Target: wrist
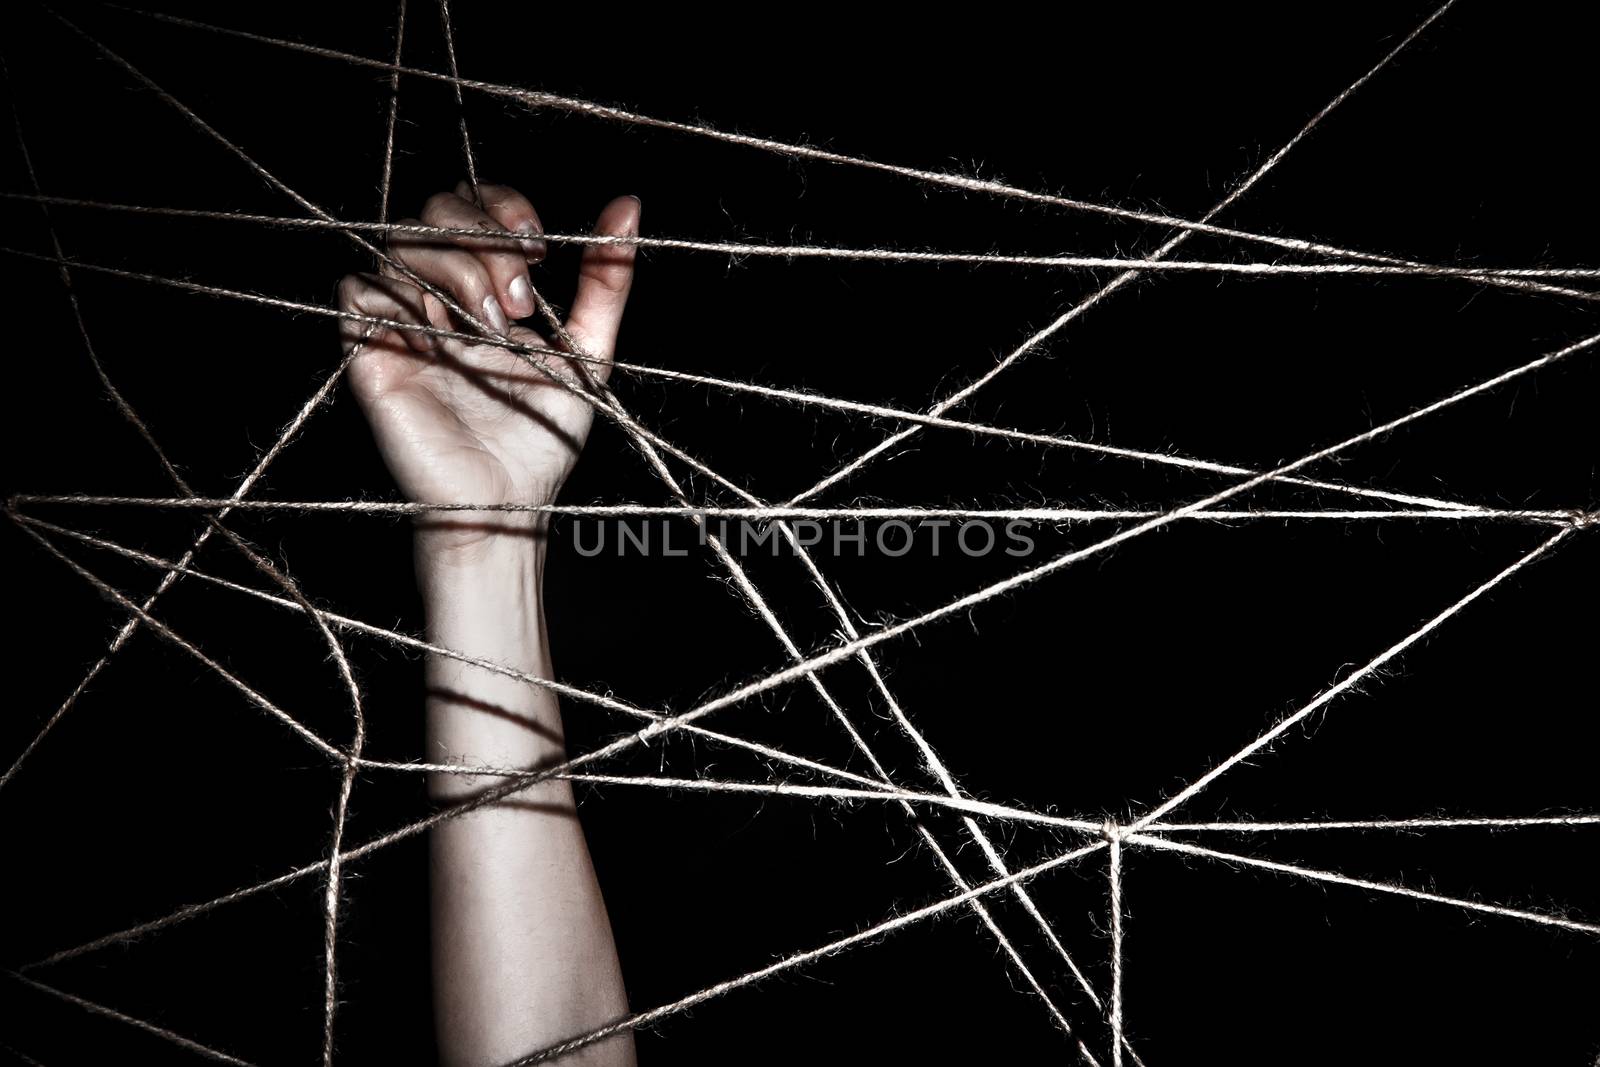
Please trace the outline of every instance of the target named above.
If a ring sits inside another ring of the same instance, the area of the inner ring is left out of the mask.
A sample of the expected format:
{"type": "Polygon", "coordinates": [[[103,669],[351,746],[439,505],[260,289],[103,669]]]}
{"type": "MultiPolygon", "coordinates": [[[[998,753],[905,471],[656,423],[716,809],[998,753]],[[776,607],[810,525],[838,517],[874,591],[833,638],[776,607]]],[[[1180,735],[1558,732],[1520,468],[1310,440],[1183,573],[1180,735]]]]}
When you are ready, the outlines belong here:
{"type": "Polygon", "coordinates": [[[419,527],[414,546],[417,580],[424,602],[430,639],[460,650],[494,658],[509,657],[520,661],[533,649],[541,630],[543,568],[546,551],[543,519],[480,535],[470,542],[462,542],[454,532],[419,527]]]}
{"type": "Polygon", "coordinates": [[[550,518],[540,512],[428,512],[415,520],[414,553],[420,579],[436,573],[445,576],[462,575],[531,562],[542,565],[550,518]]]}
{"type": "Polygon", "coordinates": [[[453,515],[440,518],[429,515],[417,521],[414,539],[414,556],[419,583],[425,596],[435,591],[447,592],[453,585],[505,578],[515,574],[536,578],[542,576],[549,522],[547,515],[522,513],[487,513],[487,518],[462,520],[453,515]]]}

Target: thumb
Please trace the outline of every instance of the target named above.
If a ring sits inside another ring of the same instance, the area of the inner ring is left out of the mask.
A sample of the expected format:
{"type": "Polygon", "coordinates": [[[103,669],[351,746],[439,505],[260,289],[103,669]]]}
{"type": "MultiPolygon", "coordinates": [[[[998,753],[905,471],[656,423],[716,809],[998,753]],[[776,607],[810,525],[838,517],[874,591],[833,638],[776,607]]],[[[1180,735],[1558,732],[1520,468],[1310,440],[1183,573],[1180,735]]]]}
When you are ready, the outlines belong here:
{"type": "MultiPolygon", "coordinates": [[[[633,278],[636,249],[633,245],[595,245],[585,249],[581,261],[578,285],[566,328],[576,342],[590,355],[603,359],[612,357],[633,278]]],[[[641,204],[637,197],[623,196],[612,201],[601,211],[596,227],[596,234],[614,236],[635,236],[639,231],[641,204]]],[[[588,366],[588,371],[603,383],[609,376],[611,368],[607,363],[588,366]]]]}

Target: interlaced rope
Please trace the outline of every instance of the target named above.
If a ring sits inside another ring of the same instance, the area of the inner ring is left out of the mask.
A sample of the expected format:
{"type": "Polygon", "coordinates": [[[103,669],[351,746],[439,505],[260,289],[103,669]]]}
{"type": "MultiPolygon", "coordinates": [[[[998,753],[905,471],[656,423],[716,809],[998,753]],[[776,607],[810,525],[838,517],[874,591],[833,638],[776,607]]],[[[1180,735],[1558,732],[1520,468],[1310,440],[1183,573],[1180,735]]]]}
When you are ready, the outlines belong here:
{"type": "Polygon", "coordinates": [[[2,790],[140,627],[187,654],[328,760],[337,777],[332,831],[324,857],[281,875],[52,953],[9,973],[31,988],[223,1063],[247,1061],[40,981],[34,971],[145,937],[265,892],[312,877],[323,881],[323,1063],[334,1062],[341,883],[346,864],[550,779],[677,792],[783,796],[823,803],[879,803],[901,809],[950,884],[950,896],[533,1052],[516,1063],[545,1062],[961,907],[972,912],[1084,1063],[1101,1064],[989,906],[998,893],[1013,897],[1108,1025],[1110,1064],[1143,1063],[1127,1038],[1124,1015],[1124,849],[1153,849],[1600,937],[1600,924],[1556,912],[1522,909],[1212,849],[1178,839],[1181,835],[1277,832],[1359,832],[1594,827],[1597,814],[1281,822],[1180,822],[1170,816],[1221,777],[1380,671],[1454,616],[1600,521],[1583,509],[1506,509],[1307,477],[1305,469],[1570,358],[1592,353],[1600,334],[1577,340],[1350,437],[1267,470],[953,419],[949,414],[1087,312],[1145,273],[1415,277],[1593,302],[1598,293],[1551,283],[1600,280],[1600,269],[1445,266],[1226,227],[1217,222],[1339,106],[1377,75],[1452,6],[1448,1],[1339,94],[1197,221],[1038,192],[986,180],[894,165],[461,77],[448,1],[438,3],[449,74],[404,66],[407,0],[399,0],[392,62],[163,15],[146,17],[390,73],[377,221],[339,220],[281,180],[126,59],[65,18],[55,16],[205,136],[224,147],[306,214],[279,216],[60,197],[41,190],[19,118],[17,134],[31,190],[0,192],[2,198],[37,203],[52,235],[49,253],[0,247],[11,256],[50,263],[60,272],[78,335],[103,390],[155,454],[176,496],[37,494],[12,497],[6,514],[46,551],[128,615],[106,649],[0,777],[2,790]],[[1135,221],[1174,232],[1145,258],[771,245],[667,238],[545,235],[552,243],[628,245],[665,252],[1118,272],[975,379],[921,412],[593,356],[576,343],[540,294],[534,298],[556,337],[548,346],[513,343],[362,236],[496,240],[485,233],[389,221],[401,76],[443,81],[455,94],[468,181],[477,198],[478,178],[463,92],[702,137],[813,162],[862,168],[939,186],[1135,221]],[[1542,527],[1545,539],[1143,814],[1123,821],[1058,815],[969,796],[890,690],[874,657],[878,647],[1171,524],[1199,521],[1517,522],[1542,527]],[[696,525],[732,585],[784,650],[790,664],[681,711],[646,708],[318,608],[288,574],[224,523],[242,510],[401,516],[445,511],[682,518],[696,525]],[[267,471],[328,397],[366,341],[385,328],[502,347],[541,371],[618,426],[676,503],[523,505],[251,500],[267,471]],[[361,323],[362,334],[229,497],[201,497],[191,488],[97,357],[73,284],[76,272],[90,272],[207,296],[361,323]],[[467,663],[643,724],[609,743],[538,769],[376,760],[366,757],[362,696],[342,643],[351,633],[467,663]],[[55,233],[52,208],[192,219],[339,234],[440,299],[465,328],[444,330],[69,258],[55,233]],[[1077,450],[1230,477],[1226,488],[1159,510],[1011,507],[806,506],[805,502],[852,477],[911,437],[929,429],[1077,450]],[[850,518],[1132,524],[906,620],[862,632],[796,531],[796,521],[850,518]],[[901,427],[785,502],[766,502],[644,426],[588,369],[604,363],[638,377],[671,380],[897,424],[901,427]],[[323,737],[154,615],[159,599],[185,576],[305,616],[326,644],[349,701],[352,733],[346,742],[323,737]],[[792,551],[841,629],[839,642],[807,653],[795,642],[737,558],[707,524],[711,518],[770,522],[792,551]],[[705,726],[708,716],[802,679],[816,693],[873,773],[860,774],[705,726]],[[1102,992],[1088,979],[1026,887],[1032,879],[1103,851],[1107,853],[1111,986],[1102,992]],[[350,797],[362,773],[478,774],[498,780],[472,797],[352,847],[344,840],[350,797]],[[609,774],[598,768],[613,757],[679,731],[745,751],[831,783],[609,774]],[[201,511],[207,522],[176,561],[45,519],[35,509],[68,506],[201,511]],[[847,659],[859,663],[938,790],[918,791],[895,780],[821,673],[847,659]],[[981,821],[1048,827],[1076,835],[1074,846],[1030,867],[1012,868],[981,821]],[[63,539],[148,566],[161,576],[143,600],[123,593],[60,548],[63,539]],[[1224,506],[1270,482],[1362,499],[1367,508],[1260,510],[1224,506]],[[1171,254],[1197,233],[1319,258],[1313,263],[1174,259],[1171,254]],[[277,592],[209,574],[195,563],[214,534],[243,555],[277,592]],[[738,497],[740,506],[713,506],[694,500],[662,457],[670,455],[738,497]],[[971,838],[993,876],[975,886],[960,873],[948,852],[971,838]],[[960,817],[957,839],[920,818],[939,809],[960,817]]]}

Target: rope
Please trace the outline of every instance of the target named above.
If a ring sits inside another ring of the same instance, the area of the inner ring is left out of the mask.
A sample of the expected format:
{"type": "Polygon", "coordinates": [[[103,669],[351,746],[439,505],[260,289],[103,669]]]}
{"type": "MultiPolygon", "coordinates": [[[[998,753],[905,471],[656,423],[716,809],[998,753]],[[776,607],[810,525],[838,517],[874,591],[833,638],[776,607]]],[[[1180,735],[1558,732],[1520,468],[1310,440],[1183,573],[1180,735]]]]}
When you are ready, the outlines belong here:
{"type": "MultiPolygon", "coordinates": [[[[539,240],[552,244],[582,247],[627,247],[648,250],[718,254],[738,260],[752,258],[943,265],[1030,267],[1091,271],[1126,270],[1135,273],[1212,273],[1228,275],[1304,277],[1407,277],[1462,280],[1523,279],[1600,280],[1600,268],[1566,267],[1483,267],[1418,264],[1414,266],[1352,262],[1304,264],[1256,261],[1182,260],[1074,255],[1041,255],[805,245],[784,245],[625,235],[540,233],[539,240]]],[[[435,226],[422,223],[291,217],[229,211],[119,203],[39,194],[0,191],[0,199],[34,202],[143,216],[185,218],[245,224],[293,232],[369,233],[433,238],[454,248],[465,238],[475,244],[523,246],[526,236],[477,228],[435,226]]],[[[1571,290],[1561,294],[1590,301],[1600,300],[1600,294],[1571,290]]]]}
{"type": "MultiPolygon", "coordinates": [[[[139,625],[188,653],[329,759],[340,774],[331,845],[322,861],[51,955],[29,970],[129,941],[305,877],[324,875],[324,1065],[334,1058],[339,898],[343,864],[547,780],[706,793],[785,796],[837,803],[885,801],[902,807],[955,890],[953,895],[644,1012],[630,1014],[516,1061],[545,1062],[962,906],[972,909],[1087,1064],[1099,1064],[982,900],[1001,889],[1014,895],[1109,1024],[1113,1065],[1140,1061],[1124,1035],[1123,844],[1156,848],[1581,932],[1600,933],[1593,923],[1211,850],[1159,836],[1166,833],[1572,827],[1600,824],[1598,815],[1279,822],[1170,823],[1167,815],[1301,721],[1391,662],[1462,610],[1581,530],[1600,525],[1593,510],[1493,508],[1303,478],[1300,470],[1593,347],[1600,335],[1577,341],[1295,461],[1263,471],[949,419],[944,416],[1117,290],[1147,272],[1203,272],[1238,275],[1432,277],[1593,301],[1600,294],[1545,283],[1600,279],[1600,269],[1552,267],[1492,268],[1443,266],[1221,227],[1213,221],[1260,181],[1335,109],[1387,66],[1452,5],[1448,1],[1328,104],[1197,222],[1043,193],[967,176],[919,170],[459,77],[449,0],[438,4],[449,75],[404,67],[405,0],[399,1],[392,63],[161,15],[145,16],[389,72],[389,98],[377,223],[341,221],[295,191],[128,62],[68,20],[56,17],[313,217],[302,219],[43,196],[24,141],[23,154],[33,192],[0,196],[50,206],[248,223],[272,228],[340,233],[442,301],[466,326],[462,331],[438,330],[273,297],[70,260],[51,226],[52,255],[0,248],[59,269],[91,364],[118,410],[152,448],[180,497],[26,493],[12,498],[7,515],[49,552],[130,616],[102,656],[0,780],[5,784],[139,625]],[[1090,212],[1176,230],[1149,258],[1043,256],[577,235],[545,235],[553,243],[784,258],[1120,271],[1116,277],[1017,346],[991,370],[922,413],[599,358],[582,350],[543,296],[532,294],[557,341],[548,346],[516,344],[360,236],[379,233],[448,239],[517,240],[511,235],[388,222],[401,74],[448,83],[456,99],[464,159],[474,197],[482,202],[462,91],[470,89],[523,103],[699,136],[804,160],[861,168],[950,188],[1090,212]],[[888,688],[870,652],[875,646],[1013,591],[1172,522],[1260,520],[1353,522],[1438,519],[1528,523],[1555,527],[1546,540],[1130,825],[1032,811],[968,797],[888,688]],[[439,512],[532,512],[569,516],[688,518],[743,600],[777,638],[791,665],[678,713],[651,710],[511,669],[315,607],[280,568],[221,523],[236,510],[409,515],[439,512]],[[247,500],[267,468],[329,394],[363,344],[384,328],[509,350],[616,424],[667,488],[676,504],[519,505],[247,500]],[[79,270],[364,324],[363,336],[230,497],[194,495],[146,425],[105,373],[88,335],[71,278],[79,270]],[[335,629],[375,636],[402,647],[472,663],[567,697],[645,720],[644,727],[552,767],[529,769],[367,759],[361,694],[335,629]],[[929,426],[1169,465],[1242,479],[1191,503],[1165,509],[801,507],[929,426]],[[1133,523],[1122,530],[901,622],[861,633],[792,523],[844,519],[1133,523]],[[590,368],[601,367],[908,424],[785,503],[765,502],[643,426],[590,368]],[[354,734],[346,749],[324,739],[151,615],[158,598],[184,574],[305,614],[327,643],[351,701],[354,734]],[[802,678],[815,690],[877,777],[856,774],[711,730],[699,719],[802,678]],[[708,526],[712,518],[774,523],[841,624],[842,641],[810,656],[799,648],[732,552],[708,526]],[[1025,889],[1024,882],[1107,848],[1112,986],[1103,1002],[1025,889]],[[348,804],[358,772],[468,773],[501,779],[476,795],[353,848],[343,844],[348,804]],[[679,729],[851,785],[604,774],[589,767],[679,729]],[[184,555],[174,562],[20,513],[30,503],[203,510],[207,523],[184,555]],[[943,794],[899,787],[819,675],[845,659],[858,660],[943,794]],[[982,817],[1101,835],[1101,839],[1013,873],[978,823],[982,817]],[[162,569],[162,581],[141,606],[61,552],[46,531],[162,569]],[[1402,505],[1384,510],[1246,510],[1216,507],[1269,482],[1281,482],[1402,505]],[[1196,232],[1333,258],[1333,263],[1233,262],[1168,258],[1196,232]],[[957,812],[996,878],[970,885],[917,812],[923,808],[957,812]],[[280,596],[208,575],[191,564],[215,530],[288,595],[280,596]],[[662,458],[669,455],[738,497],[745,507],[698,506],[662,458]]],[[[222,1062],[242,1062],[175,1034],[17,975],[24,983],[222,1062]]]]}
{"type": "MultiPolygon", "coordinates": [[[[1289,251],[1402,266],[1425,266],[1413,260],[1296,238],[1263,234],[1163,214],[1034,191],[990,180],[895,165],[796,144],[720,130],[710,126],[672,121],[588,101],[454,76],[388,62],[337,50],[245,31],[163,13],[144,11],[120,5],[107,5],[139,17],[358,66],[453,85],[468,90],[515,101],[533,110],[558,110],[642,127],[663,129],[798,159],[875,171],[939,187],[1048,205],[1151,225],[1272,246],[1289,251]]],[[[1445,3],[1338,99],[1342,100],[1381,69],[1452,5],[1445,3]]],[[[1523,289],[1590,300],[1594,294],[1514,279],[1484,279],[1484,284],[1523,289]]]]}
{"type": "MultiPolygon", "coordinates": [[[[375,501],[302,501],[254,500],[235,502],[218,498],[117,496],[92,494],[15,494],[9,499],[12,506],[30,504],[128,507],[171,510],[226,508],[242,511],[409,516],[439,513],[521,513],[587,518],[712,518],[768,522],[786,520],[1024,521],[1055,524],[1148,519],[1166,514],[1156,509],[1093,509],[1054,507],[991,509],[867,506],[822,508],[620,504],[550,504],[375,501]]],[[[1343,522],[1403,520],[1497,521],[1520,523],[1588,525],[1597,514],[1574,509],[1505,509],[1481,507],[1447,508],[1379,510],[1337,510],[1214,509],[1187,513],[1184,518],[1219,522],[1246,521],[1333,520],[1343,522]]]]}
{"type": "MultiPolygon", "coordinates": [[[[647,743],[658,737],[850,656],[861,647],[870,647],[1014,589],[1103,549],[1114,539],[1106,539],[994,584],[933,611],[875,631],[778,672],[747,683],[684,712],[660,718],[644,728],[546,770],[531,772],[488,789],[471,798],[343,853],[347,861],[423,832],[444,820],[464,815],[530,786],[647,743]]],[[[1600,340],[1598,336],[1547,354],[1511,370],[1462,389],[1442,399],[1336,445],[1306,455],[1279,470],[1294,468],[1332,455],[1403,425],[1420,419],[1584,350],[1600,340]]],[[[59,952],[30,964],[29,968],[63,961],[112,944],[125,942],[322,870],[320,862],[200,904],[190,905],[166,916],[59,952]]],[[[1150,522],[1114,536],[1125,540],[1148,530],[1150,522]]],[[[1145,831],[1153,820],[1148,815],[1136,828],[1145,831]]],[[[1550,550],[1549,540],[1533,551],[1541,554],[1550,550]]],[[[1491,581],[1502,582],[1510,576],[1504,572],[1491,581]]],[[[1224,492],[1231,495],[1247,482],[1224,492]]],[[[1481,586],[1473,598],[1487,590],[1481,586]]]]}

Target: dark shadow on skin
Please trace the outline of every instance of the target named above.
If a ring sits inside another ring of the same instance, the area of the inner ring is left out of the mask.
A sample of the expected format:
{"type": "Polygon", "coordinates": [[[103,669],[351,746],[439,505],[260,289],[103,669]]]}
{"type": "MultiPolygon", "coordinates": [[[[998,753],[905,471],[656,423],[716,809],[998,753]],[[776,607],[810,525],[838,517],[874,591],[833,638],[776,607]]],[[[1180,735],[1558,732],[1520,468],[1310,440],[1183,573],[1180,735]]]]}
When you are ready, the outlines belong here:
{"type": "MultiPolygon", "coordinates": [[[[480,786],[462,789],[456,784],[467,776],[438,774],[430,775],[433,779],[450,779],[449,793],[441,793],[437,783],[430,790],[430,797],[442,808],[451,808],[467,803],[502,785],[507,778],[503,776],[471,776],[480,786]]],[[[523,799],[514,793],[488,804],[484,810],[507,808],[543,814],[556,814],[577,818],[575,803],[556,803],[523,799]]],[[[559,766],[568,760],[564,750],[557,750],[524,770],[535,773],[559,766]]],[[[534,788],[547,782],[533,782],[526,788],[534,788]]]]}
{"type": "Polygon", "coordinates": [[[559,745],[564,743],[564,738],[561,734],[533,721],[525,715],[496,704],[448,688],[431,686],[426,689],[426,696],[431,699],[441,700],[456,706],[464,707],[508,721],[514,722],[543,739],[559,745]]]}
{"type": "MultiPolygon", "coordinates": [[[[578,816],[575,803],[563,804],[548,802],[539,802],[517,799],[513,795],[485,806],[481,811],[511,810],[542,815],[554,815],[576,820],[578,816]]],[[[468,801],[474,797],[476,793],[455,795],[440,799],[440,803],[445,806],[450,806],[468,801]]]]}
{"type": "Polygon", "coordinates": [[[427,353],[417,353],[402,344],[396,346],[397,352],[413,359],[438,362],[450,368],[486,395],[494,398],[513,410],[533,420],[575,453],[581,449],[583,443],[558,427],[543,413],[530,406],[521,398],[496,384],[497,381],[515,382],[521,385],[544,388],[563,389],[567,387],[547,377],[538,377],[543,372],[531,364],[525,364],[528,376],[503,372],[493,372],[469,366],[444,350],[442,344],[436,343],[435,348],[427,353]]]}
{"type": "Polygon", "coordinates": [[[576,820],[578,816],[575,803],[563,805],[544,802],[534,802],[508,798],[490,807],[514,810],[537,814],[548,814],[562,815],[576,820]]]}
{"type": "MultiPolygon", "coordinates": [[[[523,363],[528,375],[486,371],[467,366],[446,350],[446,344],[467,344],[467,342],[445,342],[442,338],[433,337],[433,347],[428,353],[418,353],[401,340],[393,339],[383,347],[393,353],[424,361],[433,360],[453,369],[482,392],[535,421],[576,454],[581,450],[582,442],[555,426],[546,416],[529,406],[520,398],[495,384],[495,380],[514,381],[523,385],[561,389],[567,388],[549,377],[530,362],[523,363]]],[[[410,288],[409,283],[383,275],[366,275],[367,280],[403,305],[411,306],[412,302],[400,287],[410,288]]],[[[567,360],[568,367],[583,384],[592,385],[588,375],[574,362],[567,360]]],[[[468,333],[471,325],[460,321],[452,314],[451,322],[453,329],[468,333]]],[[[556,347],[540,333],[541,344],[550,347],[556,347]]]]}
{"type": "Polygon", "coordinates": [[[542,371],[531,363],[524,363],[528,375],[491,371],[468,366],[436,344],[431,356],[451,368],[485,394],[499,400],[512,409],[534,420],[577,454],[583,443],[557,427],[541,412],[529,406],[524,400],[496,384],[497,381],[514,382],[522,385],[563,390],[567,387],[544,375],[542,371]]]}
{"type": "Polygon", "coordinates": [[[472,532],[519,537],[542,541],[549,536],[544,523],[534,526],[519,526],[506,521],[482,520],[465,520],[435,517],[451,513],[435,513],[414,519],[414,528],[419,531],[430,532],[440,531],[461,532],[472,532]]]}
{"type": "MultiPolygon", "coordinates": [[[[418,361],[436,361],[457,373],[481,392],[535,422],[576,455],[584,443],[553,423],[551,419],[499,383],[510,382],[523,387],[566,389],[528,361],[515,372],[491,371],[468,365],[445,349],[446,342],[436,337],[431,350],[419,353],[393,336],[384,344],[371,346],[418,361]]],[[[443,512],[418,516],[414,525],[420,531],[460,531],[494,533],[542,540],[548,536],[548,523],[544,517],[532,512],[533,523],[519,524],[507,519],[484,518],[456,519],[443,512]]],[[[445,687],[428,687],[426,696],[513,722],[560,747],[565,737],[507,708],[445,687]]],[[[469,776],[440,773],[430,776],[437,782],[429,792],[437,803],[447,807],[468,803],[505,782],[501,776],[470,776],[482,785],[462,790],[458,785],[469,776]],[[446,793],[440,791],[439,781],[451,781],[446,793]]],[[[557,814],[576,819],[575,803],[562,804],[521,799],[514,793],[491,804],[489,808],[509,808],[541,814],[557,814]]],[[[566,762],[565,748],[559,748],[526,770],[538,772],[566,762]]],[[[405,294],[393,292],[392,287],[405,283],[382,275],[368,275],[366,279],[384,289],[405,304],[405,294]]],[[[570,360],[562,360],[580,383],[593,389],[594,383],[585,367],[570,360]]],[[[467,328],[452,317],[453,328],[467,328]]],[[[555,346],[540,333],[540,343],[555,346]]]]}
{"type": "MultiPolygon", "coordinates": [[[[581,451],[583,442],[557,426],[545,415],[497,383],[510,382],[542,388],[566,389],[530,365],[517,373],[489,371],[467,365],[438,345],[428,353],[417,353],[402,342],[393,341],[380,347],[390,353],[421,361],[436,361],[450,368],[480,391],[535,422],[576,455],[581,451]]],[[[449,512],[419,517],[415,522],[417,530],[486,533],[542,540],[547,536],[547,524],[541,520],[528,525],[519,525],[506,519],[482,518],[469,519],[445,517],[449,512]]],[[[592,388],[594,384],[585,368],[569,362],[568,368],[580,382],[592,388]]],[[[528,513],[540,519],[537,513],[528,513]]]]}

